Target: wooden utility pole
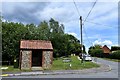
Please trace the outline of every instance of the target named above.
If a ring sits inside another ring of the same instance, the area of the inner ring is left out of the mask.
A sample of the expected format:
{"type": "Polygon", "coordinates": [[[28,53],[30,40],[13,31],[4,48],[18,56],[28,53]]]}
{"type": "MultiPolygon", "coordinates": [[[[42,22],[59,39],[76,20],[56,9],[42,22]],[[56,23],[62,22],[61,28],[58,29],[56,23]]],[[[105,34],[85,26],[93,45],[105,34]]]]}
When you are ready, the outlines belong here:
{"type": "MultiPolygon", "coordinates": [[[[82,39],[83,41],[82,36],[82,16],[80,16],[80,24],[81,36],[81,44],[82,45],[82,41],[83,43],[82,39]]],[[[83,48],[82,46],[81,46],[81,49],[83,53],[82,47],[83,48]]]]}
{"type": "MultiPolygon", "coordinates": [[[[82,30],[82,16],[80,16],[80,25],[81,37],[81,54],[84,54],[83,53],[83,43],[82,30]]],[[[83,63],[83,59],[82,57],[81,63],[83,63]]],[[[81,55],[81,56],[82,56],[83,55],[81,55]]]]}

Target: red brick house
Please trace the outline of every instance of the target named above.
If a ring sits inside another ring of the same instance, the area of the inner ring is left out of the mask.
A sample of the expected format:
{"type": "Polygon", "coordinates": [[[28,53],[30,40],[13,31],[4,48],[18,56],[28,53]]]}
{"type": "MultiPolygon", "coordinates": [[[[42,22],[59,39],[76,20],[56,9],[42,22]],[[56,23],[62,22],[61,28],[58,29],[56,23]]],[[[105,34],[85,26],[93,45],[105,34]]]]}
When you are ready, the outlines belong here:
{"type": "Polygon", "coordinates": [[[38,67],[38,71],[40,68],[47,69],[51,68],[53,57],[53,49],[51,41],[37,40],[21,40],[20,43],[20,63],[19,63],[20,65],[20,69],[25,70],[23,69],[28,69],[32,70],[33,67],[38,67]]]}
{"type": "Polygon", "coordinates": [[[100,47],[103,51],[103,55],[102,53],[101,57],[109,57],[109,56],[111,52],[111,51],[107,46],[107,45],[102,46],[104,47],[100,47]]]}
{"type": "Polygon", "coordinates": [[[112,51],[106,46],[108,45],[103,45],[105,46],[101,47],[103,51],[103,53],[108,54],[112,51]]]}

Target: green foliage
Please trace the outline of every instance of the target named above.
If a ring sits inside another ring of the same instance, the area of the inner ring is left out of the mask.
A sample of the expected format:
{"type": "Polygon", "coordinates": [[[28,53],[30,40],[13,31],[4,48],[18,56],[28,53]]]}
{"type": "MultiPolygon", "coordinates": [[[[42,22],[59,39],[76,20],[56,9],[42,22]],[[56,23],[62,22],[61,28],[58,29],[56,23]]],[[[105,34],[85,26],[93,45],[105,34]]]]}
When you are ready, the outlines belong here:
{"type": "Polygon", "coordinates": [[[102,46],[100,45],[95,45],[90,47],[88,52],[91,56],[102,57],[103,57],[103,51],[100,47],[102,46]]]}
{"type": "Polygon", "coordinates": [[[110,54],[110,58],[115,59],[120,59],[120,50],[118,50],[110,54]]]}
{"type": "Polygon", "coordinates": [[[103,50],[101,49],[91,49],[89,52],[90,55],[91,53],[91,56],[102,57],[103,56],[102,53],[103,55],[103,50]]]}
{"type": "Polygon", "coordinates": [[[96,46],[91,46],[89,49],[88,53],[92,56],[105,58],[118,59],[120,59],[120,48],[119,50],[120,47],[116,46],[112,46],[111,49],[111,51],[115,51],[113,53],[107,54],[103,54],[103,51],[100,47],[100,45],[94,45],[96,46]]]}
{"type": "Polygon", "coordinates": [[[109,58],[114,59],[120,59],[120,46],[111,46],[111,51],[112,51],[114,52],[110,54],[109,57],[109,58]]]}
{"type": "Polygon", "coordinates": [[[101,45],[97,45],[99,44],[95,45],[94,46],[95,49],[100,49],[101,45]]]}
{"type": "Polygon", "coordinates": [[[28,36],[28,32],[23,24],[19,23],[7,22],[2,22],[2,59],[5,60],[11,61],[12,60],[16,57],[20,56],[19,55],[18,52],[19,54],[19,41],[22,39],[27,39],[26,36],[27,34],[28,36]]]}
{"type": "MultiPolygon", "coordinates": [[[[78,39],[71,35],[67,34],[64,33],[64,26],[63,24],[59,24],[59,22],[54,20],[54,19],[51,18],[49,21],[50,22],[45,21],[41,22],[37,27],[35,24],[25,24],[27,25],[20,23],[9,22],[5,21],[7,22],[2,22],[2,60],[5,61],[11,61],[13,64],[13,60],[17,58],[19,58],[19,52],[20,40],[24,39],[25,40],[50,40],[52,43],[54,50],[54,55],[52,56],[56,57],[67,56],[71,54],[72,53],[79,54],[81,52],[81,48],[80,48],[81,46],[78,39]]],[[[85,50],[85,45],[84,47],[84,52],[85,50]]]]}
{"type": "Polygon", "coordinates": [[[111,46],[111,51],[113,51],[120,50],[120,46],[111,46]]]}

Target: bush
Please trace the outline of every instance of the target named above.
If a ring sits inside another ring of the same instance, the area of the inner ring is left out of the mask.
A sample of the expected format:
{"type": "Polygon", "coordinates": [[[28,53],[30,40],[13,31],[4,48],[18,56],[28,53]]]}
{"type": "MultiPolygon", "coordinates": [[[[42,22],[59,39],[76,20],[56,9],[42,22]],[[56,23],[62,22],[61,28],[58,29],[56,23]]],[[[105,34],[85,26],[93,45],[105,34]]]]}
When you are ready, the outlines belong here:
{"type": "Polygon", "coordinates": [[[111,49],[111,51],[115,51],[120,50],[120,46],[112,46],[111,49]]]}
{"type": "Polygon", "coordinates": [[[102,57],[105,58],[110,58],[110,54],[108,53],[103,53],[102,57]]]}
{"type": "Polygon", "coordinates": [[[110,58],[115,59],[120,59],[120,50],[118,50],[110,54],[110,58]]]}
{"type": "Polygon", "coordinates": [[[91,55],[92,56],[99,57],[103,57],[103,50],[101,49],[93,49],[90,51],[91,55]]]}
{"type": "Polygon", "coordinates": [[[19,59],[17,58],[15,59],[14,60],[14,68],[18,68],[19,66],[19,59]]]}

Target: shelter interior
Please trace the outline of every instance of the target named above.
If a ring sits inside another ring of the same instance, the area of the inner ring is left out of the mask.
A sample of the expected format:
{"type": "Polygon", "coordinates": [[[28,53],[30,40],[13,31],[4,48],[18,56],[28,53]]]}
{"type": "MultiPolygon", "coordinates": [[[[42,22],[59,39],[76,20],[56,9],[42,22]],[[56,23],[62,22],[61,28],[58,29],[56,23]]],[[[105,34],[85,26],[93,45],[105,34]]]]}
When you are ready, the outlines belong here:
{"type": "Polygon", "coordinates": [[[32,52],[32,67],[38,67],[38,66],[42,67],[42,50],[38,49],[33,49],[32,52]]]}

